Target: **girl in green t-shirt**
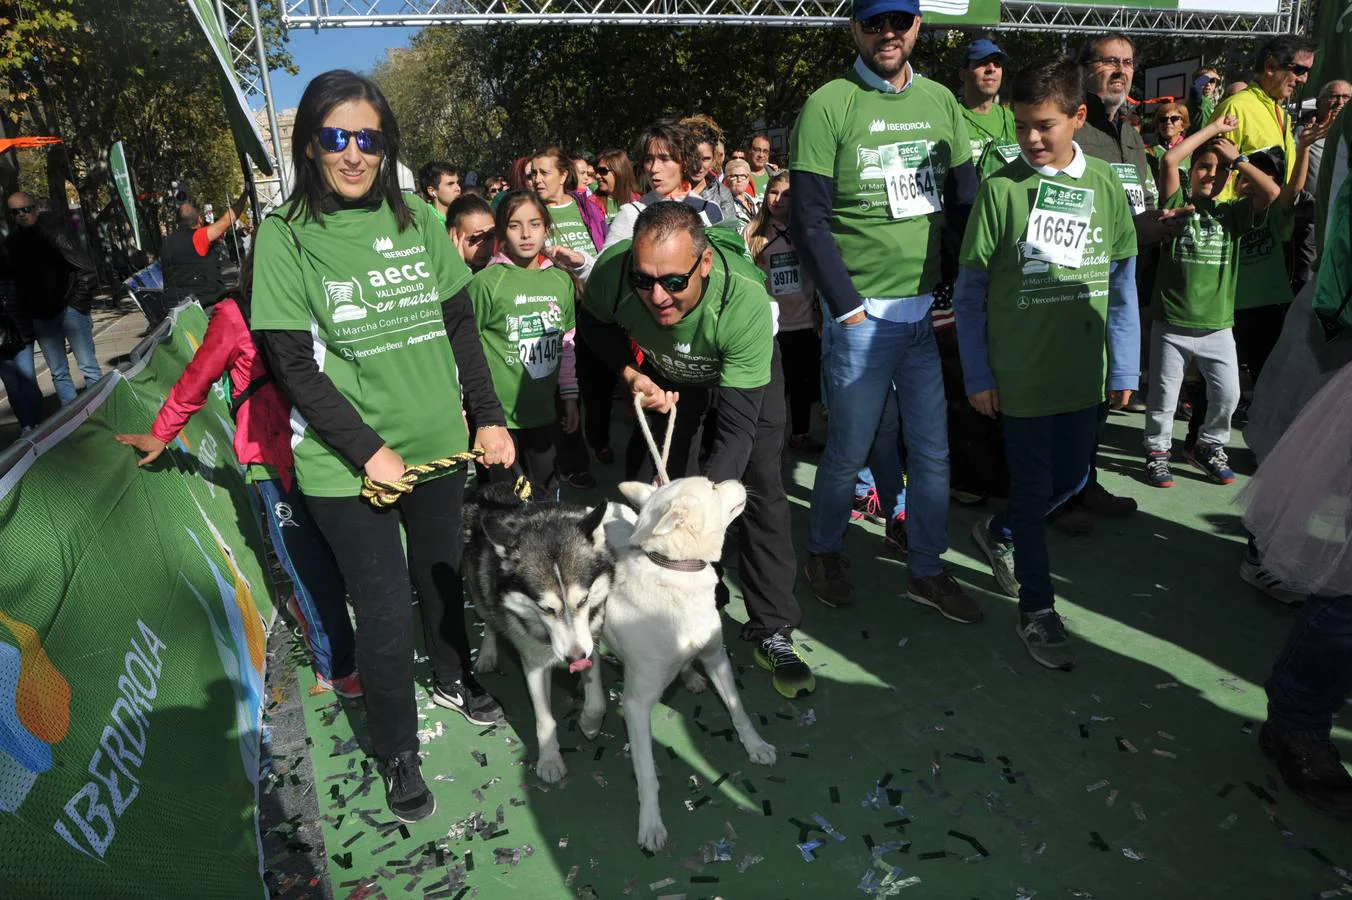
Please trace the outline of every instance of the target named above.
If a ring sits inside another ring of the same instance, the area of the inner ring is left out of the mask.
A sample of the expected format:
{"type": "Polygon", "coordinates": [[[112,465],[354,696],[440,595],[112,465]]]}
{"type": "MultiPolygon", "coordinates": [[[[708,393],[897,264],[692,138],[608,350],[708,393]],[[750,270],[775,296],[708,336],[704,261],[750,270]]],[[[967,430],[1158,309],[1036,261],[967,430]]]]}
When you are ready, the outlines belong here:
{"type": "MultiPolygon", "coordinates": [[[[556,446],[561,434],[576,434],[579,422],[574,346],[576,283],[569,272],[553,264],[543,251],[553,223],[548,207],[537,193],[521,189],[506,194],[495,215],[499,249],[486,268],[475,276],[468,288],[480,337],[507,424],[516,446],[519,470],[531,483],[533,497],[557,498],[556,446]]],[[[480,473],[492,480],[513,480],[517,473],[501,468],[480,473]]]]}

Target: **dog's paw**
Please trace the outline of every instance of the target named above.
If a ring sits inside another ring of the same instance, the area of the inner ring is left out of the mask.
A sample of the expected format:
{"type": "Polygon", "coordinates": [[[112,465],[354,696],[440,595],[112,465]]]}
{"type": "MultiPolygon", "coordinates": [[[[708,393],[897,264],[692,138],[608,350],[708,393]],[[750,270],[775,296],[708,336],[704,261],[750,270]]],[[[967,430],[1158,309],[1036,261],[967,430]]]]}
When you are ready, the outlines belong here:
{"type": "Polygon", "coordinates": [[[777,756],[776,748],[762,739],[755,743],[749,743],[745,745],[751,762],[763,765],[772,765],[776,762],[777,756]]]}
{"type": "Polygon", "coordinates": [[[684,685],[689,692],[696,694],[706,691],[708,687],[708,683],[707,679],[692,667],[687,667],[681,671],[681,677],[684,685]]]}
{"type": "Polygon", "coordinates": [[[567,773],[567,768],[560,754],[555,754],[548,756],[542,755],[536,766],[536,773],[544,782],[552,784],[556,783],[563,779],[567,773]]]}
{"type": "Polygon", "coordinates": [[[473,665],[473,671],[477,674],[487,674],[497,672],[497,655],[495,651],[491,652],[485,652],[481,650],[473,665]]]}
{"type": "Polygon", "coordinates": [[[666,844],[668,833],[666,828],[659,816],[654,816],[651,821],[645,821],[645,817],[641,816],[638,834],[638,842],[643,849],[653,852],[661,850],[666,844]]]}
{"type": "Polygon", "coordinates": [[[594,713],[584,708],[579,719],[579,727],[585,739],[592,740],[598,735],[605,715],[604,708],[594,713]]]}

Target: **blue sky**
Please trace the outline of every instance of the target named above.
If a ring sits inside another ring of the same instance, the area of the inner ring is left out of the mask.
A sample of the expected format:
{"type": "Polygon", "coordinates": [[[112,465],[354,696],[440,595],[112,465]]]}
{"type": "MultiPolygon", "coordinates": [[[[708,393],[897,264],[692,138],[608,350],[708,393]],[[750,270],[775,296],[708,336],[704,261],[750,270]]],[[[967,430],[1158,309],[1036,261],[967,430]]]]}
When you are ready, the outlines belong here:
{"type": "Polygon", "coordinates": [[[346,68],[358,71],[368,71],[386,52],[388,48],[405,46],[418,28],[361,27],[357,28],[325,28],[316,32],[311,29],[295,29],[289,32],[288,48],[300,69],[298,77],[275,71],[270,75],[276,107],[280,111],[297,105],[305,87],[314,76],[334,68],[346,68]]]}

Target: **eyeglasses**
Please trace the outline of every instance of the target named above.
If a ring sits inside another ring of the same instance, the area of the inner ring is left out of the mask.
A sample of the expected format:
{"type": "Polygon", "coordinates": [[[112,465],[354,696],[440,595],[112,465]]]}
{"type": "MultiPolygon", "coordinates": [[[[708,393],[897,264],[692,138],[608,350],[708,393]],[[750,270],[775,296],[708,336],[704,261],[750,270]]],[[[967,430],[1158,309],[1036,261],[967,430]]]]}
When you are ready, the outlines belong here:
{"type": "Polygon", "coordinates": [[[317,139],[321,149],[327,153],[341,153],[346,149],[352,139],[356,139],[358,149],[363,153],[371,155],[384,155],[386,148],[386,137],[380,130],[364,129],[354,131],[333,127],[325,127],[317,130],[317,139]]]}
{"type": "Polygon", "coordinates": [[[863,20],[858,20],[862,33],[870,35],[876,35],[888,31],[896,33],[909,32],[913,26],[916,18],[913,14],[905,13],[882,13],[863,20]]]}
{"type": "Polygon", "coordinates": [[[1180,115],[1169,116],[1161,117],[1160,121],[1164,123],[1176,124],[1183,122],[1183,117],[1180,115]]]}
{"type": "Polygon", "coordinates": [[[21,207],[8,207],[10,212],[15,215],[27,215],[33,213],[37,207],[33,204],[32,204],[21,207]]]}
{"type": "Polygon", "coordinates": [[[689,271],[683,275],[677,274],[670,274],[658,276],[652,276],[631,269],[628,274],[629,283],[634,290],[642,292],[648,292],[653,290],[655,284],[660,283],[667,293],[674,294],[685,290],[703,258],[703,254],[699,254],[689,271]]]}
{"type": "Polygon", "coordinates": [[[600,177],[603,177],[611,174],[611,169],[604,166],[596,166],[594,169],[595,174],[600,177]]]}
{"type": "Polygon", "coordinates": [[[734,179],[745,180],[750,178],[749,174],[737,172],[739,173],[726,173],[725,177],[730,180],[734,179]]]}
{"type": "Polygon", "coordinates": [[[1313,70],[1311,66],[1296,64],[1290,64],[1284,67],[1297,77],[1306,76],[1313,70]]]}
{"type": "Polygon", "coordinates": [[[1134,69],[1135,61],[1133,57],[1127,57],[1123,58],[1115,57],[1102,57],[1092,60],[1092,65],[1105,67],[1109,68],[1134,69]]]}

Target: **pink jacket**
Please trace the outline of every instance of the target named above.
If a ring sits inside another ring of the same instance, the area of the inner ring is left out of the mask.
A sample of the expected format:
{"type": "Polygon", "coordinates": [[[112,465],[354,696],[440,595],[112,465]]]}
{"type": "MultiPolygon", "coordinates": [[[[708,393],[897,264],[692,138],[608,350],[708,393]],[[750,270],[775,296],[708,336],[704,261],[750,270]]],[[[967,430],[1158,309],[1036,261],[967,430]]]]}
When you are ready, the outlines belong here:
{"type": "MultiPolygon", "coordinates": [[[[166,443],[172,442],[193,415],[204,406],[212,386],[225,373],[229,373],[231,399],[238,397],[250,383],[267,374],[267,368],[253,341],[243,314],[234,299],[222,299],[215,307],[202,343],[174,386],[152,425],[151,435],[166,443]]],[[[290,489],[293,470],[289,420],[290,404],[276,383],[267,381],[246,400],[236,415],[233,449],[241,465],[264,464],[277,470],[286,490],[290,489]]]]}

